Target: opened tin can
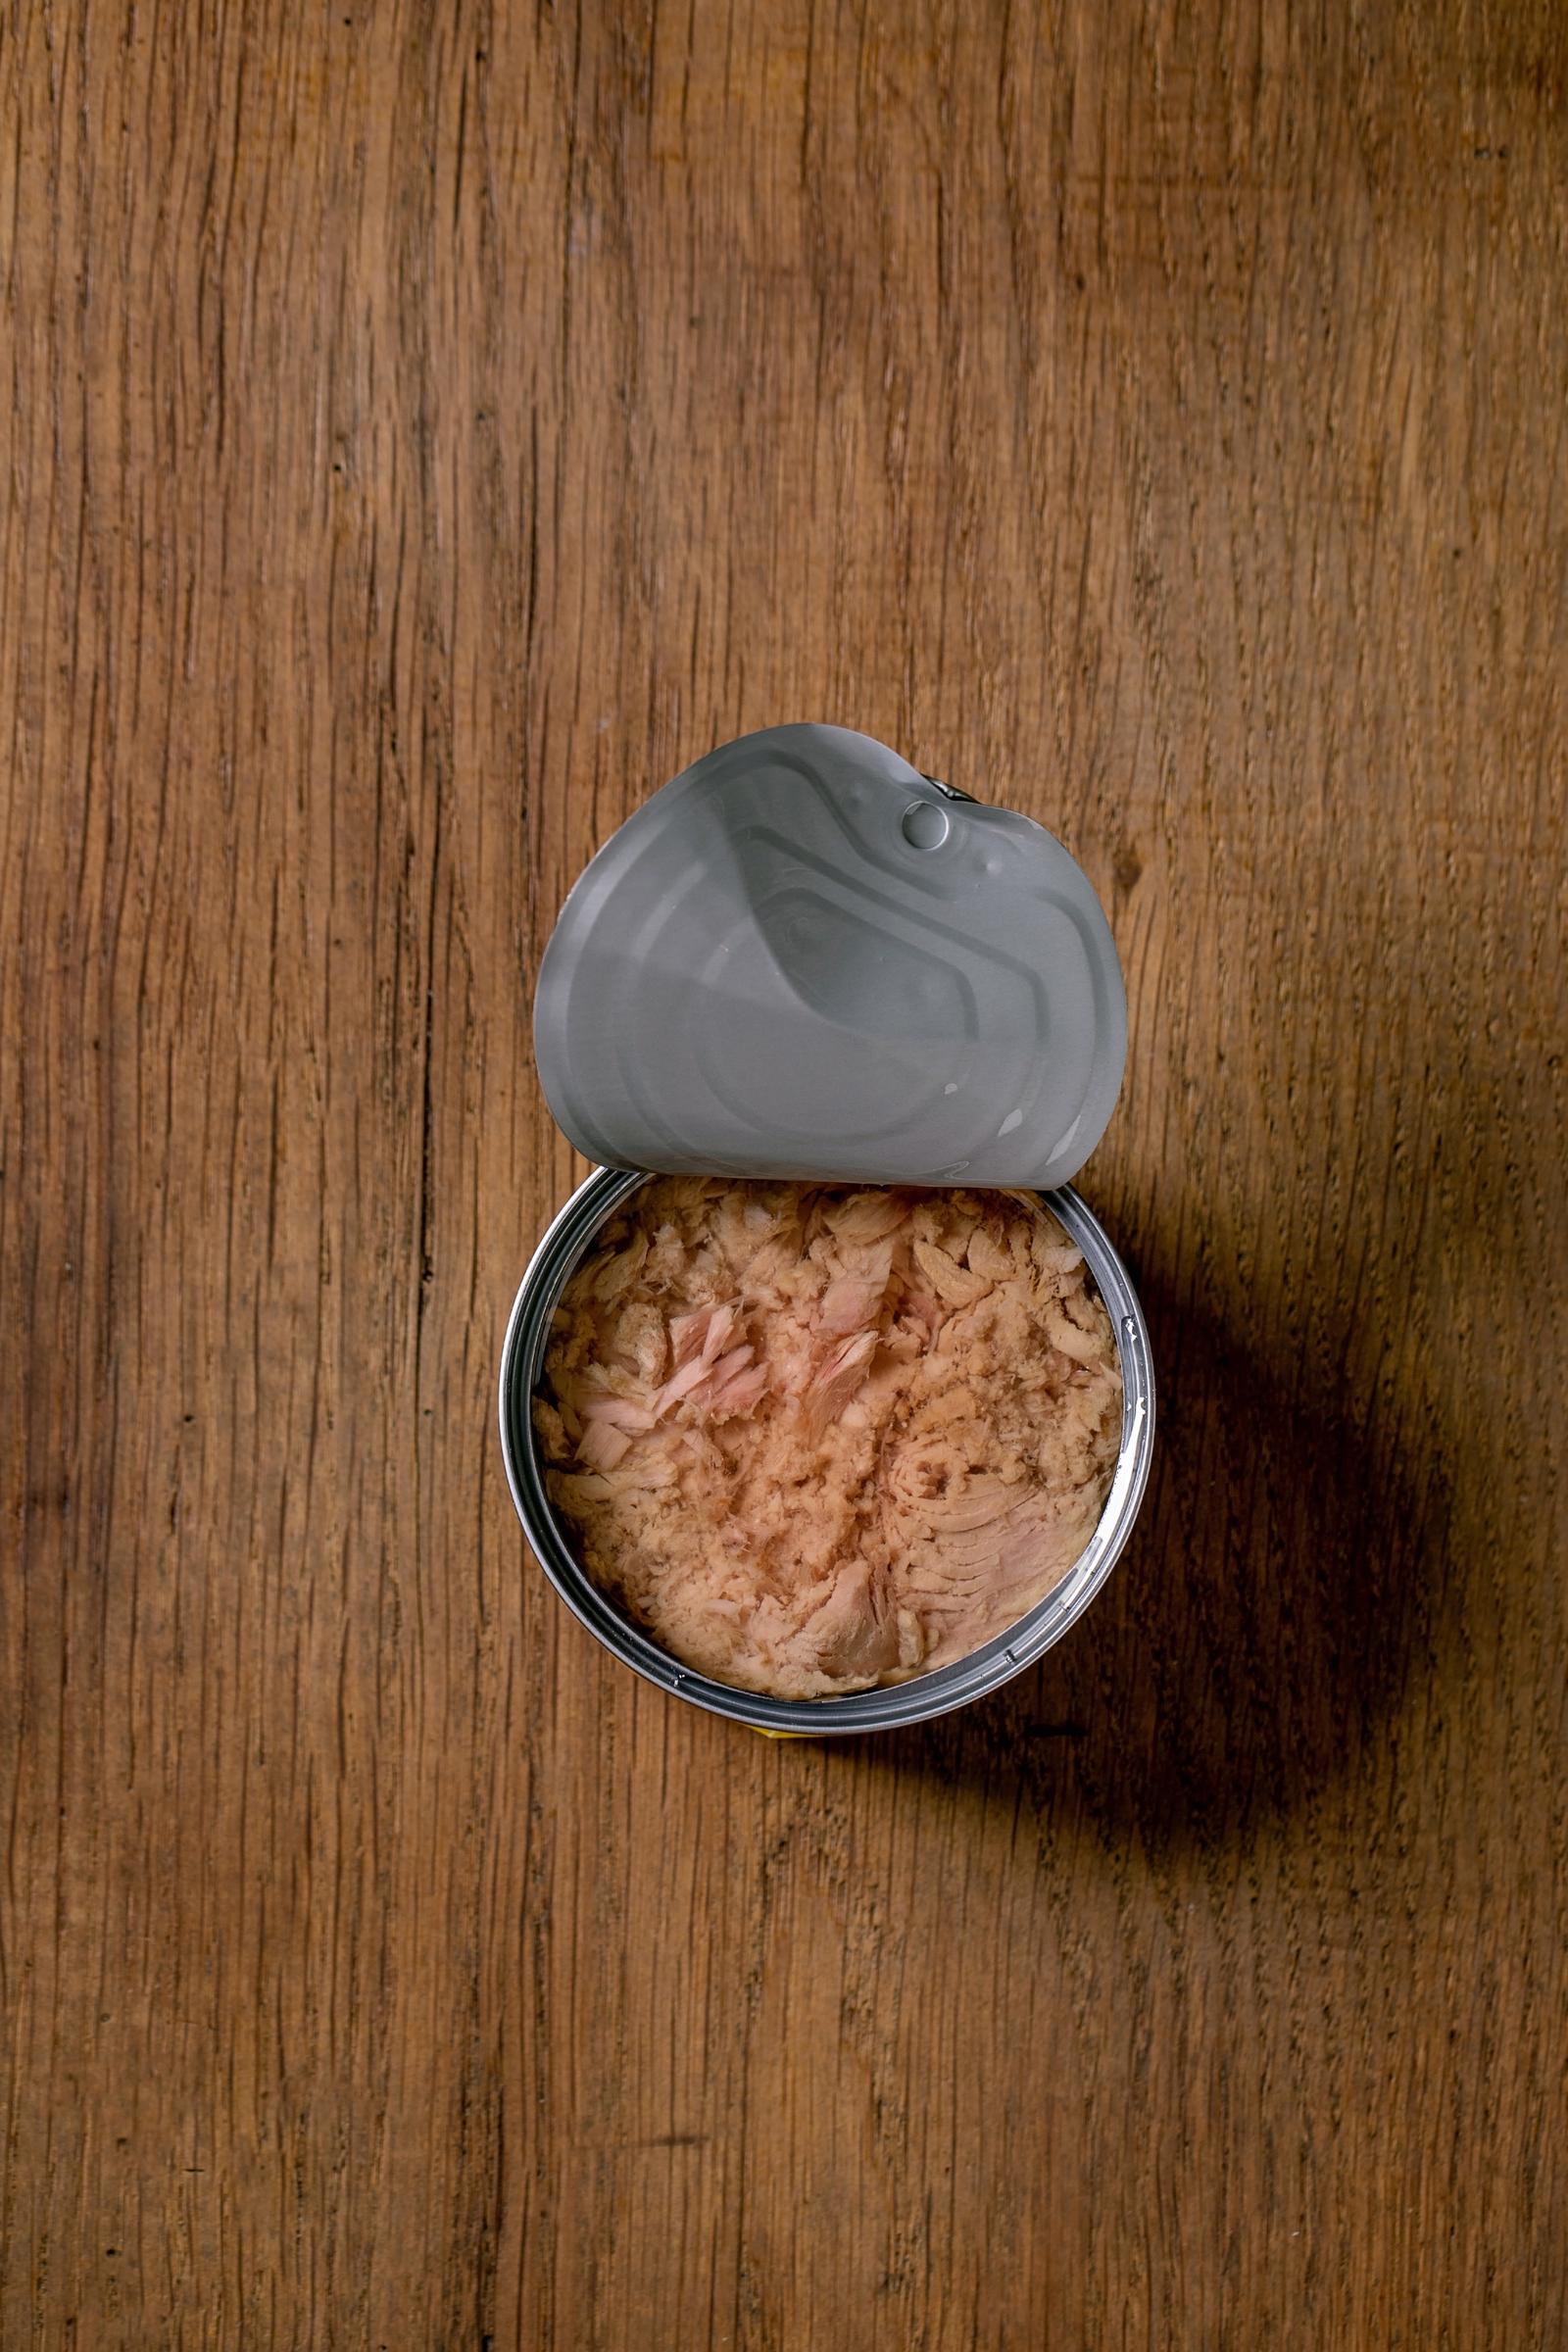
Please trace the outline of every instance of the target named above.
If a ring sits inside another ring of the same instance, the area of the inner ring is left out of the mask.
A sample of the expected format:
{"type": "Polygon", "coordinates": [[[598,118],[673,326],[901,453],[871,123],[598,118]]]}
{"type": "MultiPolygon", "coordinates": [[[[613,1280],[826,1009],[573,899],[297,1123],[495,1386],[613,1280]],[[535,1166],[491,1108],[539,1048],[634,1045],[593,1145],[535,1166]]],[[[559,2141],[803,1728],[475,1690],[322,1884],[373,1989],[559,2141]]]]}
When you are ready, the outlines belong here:
{"type": "Polygon", "coordinates": [[[1127,1541],[1148,1480],[1155,1417],[1146,1319],[1124,1266],[1101,1225],[1068,1183],[1100,1139],[1115,1102],[1125,1055],[1125,1000],[1110,931],[1083,871],[1042,827],[924,777],[885,747],[841,728],[774,728],[720,748],[647,802],[595,857],[569,897],[541,966],[534,1029],[540,1079],[559,1124],[584,1154],[604,1161],[550,1226],[517,1292],[502,1355],[499,1420],[509,1482],[529,1544],[568,1608],[624,1663],[671,1693],[767,1733],[821,1736],[895,1727],[937,1716],[991,1691],[1041,1656],[1090,1604],[1127,1541]],[[547,1492],[530,1411],[554,1316],[567,1281],[606,1224],[653,1173],[851,1184],[1029,1188],[1077,1244],[1110,1319],[1122,1380],[1122,1421],[1116,1466],[1095,1530],[1075,1564],[1032,1609],[973,1653],[895,1685],[808,1700],[766,1696],[706,1677],[661,1649],[587,1574],[547,1492]]]}

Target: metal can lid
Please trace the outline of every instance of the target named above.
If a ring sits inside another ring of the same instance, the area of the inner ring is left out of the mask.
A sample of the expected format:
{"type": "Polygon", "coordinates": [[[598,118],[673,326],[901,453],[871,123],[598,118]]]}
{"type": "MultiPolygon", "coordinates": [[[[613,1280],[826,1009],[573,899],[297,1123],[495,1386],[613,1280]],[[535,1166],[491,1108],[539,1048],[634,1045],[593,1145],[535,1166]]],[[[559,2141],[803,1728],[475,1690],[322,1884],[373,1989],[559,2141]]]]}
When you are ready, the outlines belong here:
{"type": "Polygon", "coordinates": [[[533,1021],[538,1073],[556,1121],[580,1152],[604,1164],[663,1172],[878,1183],[1061,1186],[1077,1172],[1102,1136],[1118,1094],[1126,1054],[1126,1001],[1111,930],[1085,873],[1058,842],[1031,819],[936,784],[884,745],[849,729],[804,723],[766,729],[718,747],[654,795],[594,857],[569,895],[542,961],[533,1021]]]}

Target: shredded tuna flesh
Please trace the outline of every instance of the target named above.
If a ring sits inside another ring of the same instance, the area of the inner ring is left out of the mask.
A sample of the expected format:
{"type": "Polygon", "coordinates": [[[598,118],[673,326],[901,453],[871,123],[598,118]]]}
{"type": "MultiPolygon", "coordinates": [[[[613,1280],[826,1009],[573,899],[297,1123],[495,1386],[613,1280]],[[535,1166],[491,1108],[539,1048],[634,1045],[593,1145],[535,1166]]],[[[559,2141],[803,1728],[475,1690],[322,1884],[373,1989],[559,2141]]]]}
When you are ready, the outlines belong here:
{"type": "Polygon", "coordinates": [[[534,1413],[548,1490],[593,1579],[679,1662],[736,1687],[796,1699],[901,1682],[965,1655],[1022,1617],[1063,1578],[1091,1537],[1115,1466],[1122,1387],[1110,1324],[1078,1251],[1056,1220],[1029,1194],[867,1189],[661,1178],[634,1194],[570,1279],[555,1320],[534,1413]]]}

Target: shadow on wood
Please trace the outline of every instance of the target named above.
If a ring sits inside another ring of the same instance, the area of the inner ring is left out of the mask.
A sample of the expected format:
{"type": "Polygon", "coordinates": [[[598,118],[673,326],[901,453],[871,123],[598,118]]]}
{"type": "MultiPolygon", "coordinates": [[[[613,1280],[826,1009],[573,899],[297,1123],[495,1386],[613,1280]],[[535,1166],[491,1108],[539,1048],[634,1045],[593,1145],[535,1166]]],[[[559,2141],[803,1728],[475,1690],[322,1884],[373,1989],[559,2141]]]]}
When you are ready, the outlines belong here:
{"type": "Polygon", "coordinates": [[[1331,1801],[1336,1785],[1365,1775],[1382,1751],[1417,1736],[1439,1638],[1449,1503],[1444,1448],[1436,1431],[1414,1446],[1381,1419],[1372,1396],[1340,1394],[1303,1364],[1266,1361],[1246,1331],[1230,1329],[1146,1273],[1141,1288],[1152,1322],[1161,1419],[1152,1488],[1131,1545],[1088,1616],[1039,1666],[973,1709],[876,1742],[880,1761],[1014,1793],[1034,1808],[1077,1808],[1112,1847],[1137,1838],[1150,1849],[1245,1843],[1271,1821],[1331,1801]]]}

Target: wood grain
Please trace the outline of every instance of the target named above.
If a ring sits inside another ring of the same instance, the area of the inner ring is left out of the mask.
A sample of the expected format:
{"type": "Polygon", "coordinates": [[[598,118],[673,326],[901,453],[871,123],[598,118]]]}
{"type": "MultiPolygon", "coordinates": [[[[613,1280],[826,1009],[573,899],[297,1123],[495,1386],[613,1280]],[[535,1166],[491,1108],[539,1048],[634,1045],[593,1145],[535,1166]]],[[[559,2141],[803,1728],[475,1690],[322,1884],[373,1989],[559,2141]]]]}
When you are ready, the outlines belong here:
{"type": "Polygon", "coordinates": [[[993,2348],[1506,2347],[1568,2341],[1568,1917],[1564,851],[1568,836],[1568,23],[1556,0],[649,1],[624,6],[32,4],[0,45],[3,564],[0,1815],[4,1822],[0,2338],[7,2346],[993,2348]],[[491,1397],[505,1314],[531,1243],[576,1173],[534,1086],[527,1024],[535,962],[568,881],[629,808],[718,738],[803,715],[853,723],[1060,832],[1103,892],[1129,973],[1133,1046],[1124,1104],[1085,1182],[1147,1290],[1163,1396],[1161,1456],[1140,1535],[1090,1620],[998,1701],[908,1736],[837,1747],[773,1744],[665,1701],[596,1651],[526,1559],[501,1475],[491,1397]]]}

